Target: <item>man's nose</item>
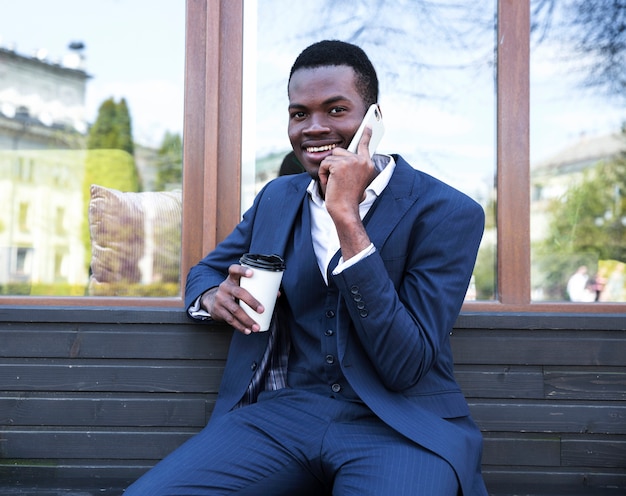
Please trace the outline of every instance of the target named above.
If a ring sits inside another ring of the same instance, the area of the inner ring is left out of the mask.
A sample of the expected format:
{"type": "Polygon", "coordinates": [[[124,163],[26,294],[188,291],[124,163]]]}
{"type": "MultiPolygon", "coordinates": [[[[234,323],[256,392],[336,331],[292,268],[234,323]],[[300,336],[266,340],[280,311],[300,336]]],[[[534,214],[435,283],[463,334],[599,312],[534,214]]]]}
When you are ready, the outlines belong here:
{"type": "Polygon", "coordinates": [[[330,128],[327,121],[325,117],[321,116],[312,115],[308,122],[306,129],[305,127],[305,132],[311,134],[322,134],[330,132],[330,128]]]}

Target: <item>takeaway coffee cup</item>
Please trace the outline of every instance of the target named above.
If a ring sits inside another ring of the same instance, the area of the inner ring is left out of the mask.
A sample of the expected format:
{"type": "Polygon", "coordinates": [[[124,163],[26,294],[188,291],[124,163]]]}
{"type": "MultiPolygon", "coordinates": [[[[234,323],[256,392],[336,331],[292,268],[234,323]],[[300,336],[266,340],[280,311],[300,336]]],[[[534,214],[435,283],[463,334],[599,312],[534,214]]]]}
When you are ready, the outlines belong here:
{"type": "Polygon", "coordinates": [[[269,328],[285,266],[285,262],[280,256],[276,255],[252,254],[248,253],[243,255],[240,259],[241,265],[251,268],[254,271],[252,277],[241,277],[240,282],[240,286],[245,289],[261,303],[265,309],[263,313],[258,313],[251,308],[245,303],[240,300],[240,305],[245,312],[260,325],[260,331],[267,331],[269,328]]]}

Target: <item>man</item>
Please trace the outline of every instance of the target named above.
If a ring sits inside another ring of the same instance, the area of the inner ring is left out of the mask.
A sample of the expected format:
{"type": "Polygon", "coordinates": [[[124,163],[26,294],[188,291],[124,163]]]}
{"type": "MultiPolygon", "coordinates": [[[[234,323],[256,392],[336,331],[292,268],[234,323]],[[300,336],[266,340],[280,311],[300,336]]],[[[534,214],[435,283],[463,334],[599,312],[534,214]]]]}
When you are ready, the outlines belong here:
{"type": "Polygon", "coordinates": [[[366,130],[354,155],[346,150],[368,107],[378,101],[378,81],[372,64],[360,47],[337,41],[323,41],[306,48],[295,61],[289,78],[289,136],[295,155],[307,173],[280,177],[266,185],[233,233],[189,272],[185,296],[190,316],[228,323],[235,330],[216,406],[208,426],[133,485],[126,495],[377,495],[486,495],[480,471],[481,438],[454,378],[449,335],[462,305],[482,234],[484,217],[481,207],[461,193],[410,166],[399,156],[369,155],[370,130],[366,130]],[[265,308],[238,283],[252,272],[237,261],[246,252],[281,255],[287,264],[270,332],[265,332],[239,307],[239,299],[261,313],[265,308]]]}

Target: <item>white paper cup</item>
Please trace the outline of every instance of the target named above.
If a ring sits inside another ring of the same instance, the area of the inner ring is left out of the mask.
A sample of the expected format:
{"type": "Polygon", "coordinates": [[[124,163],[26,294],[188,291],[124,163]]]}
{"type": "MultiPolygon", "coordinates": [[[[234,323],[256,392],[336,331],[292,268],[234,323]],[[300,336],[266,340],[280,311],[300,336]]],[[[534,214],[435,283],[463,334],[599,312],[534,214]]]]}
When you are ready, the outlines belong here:
{"type": "Polygon", "coordinates": [[[251,268],[254,271],[252,277],[241,277],[240,282],[240,286],[245,289],[261,303],[265,309],[263,313],[258,313],[241,300],[240,307],[253,319],[260,325],[260,331],[268,331],[273,313],[285,266],[283,259],[277,255],[246,254],[241,257],[240,261],[241,265],[251,268]]]}

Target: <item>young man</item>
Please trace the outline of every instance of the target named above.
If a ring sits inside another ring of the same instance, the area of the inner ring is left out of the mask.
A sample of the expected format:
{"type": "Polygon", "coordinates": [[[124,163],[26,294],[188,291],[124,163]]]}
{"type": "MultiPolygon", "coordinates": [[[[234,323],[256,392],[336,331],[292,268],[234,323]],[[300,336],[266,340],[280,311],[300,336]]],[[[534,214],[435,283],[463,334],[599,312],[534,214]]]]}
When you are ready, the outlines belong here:
{"type": "Polygon", "coordinates": [[[346,150],[368,107],[379,99],[376,73],[365,53],[357,46],[337,41],[322,41],[307,48],[296,59],[289,78],[289,136],[295,155],[307,173],[280,177],[267,185],[231,235],[189,272],[186,294],[188,311],[195,318],[226,322],[235,330],[216,406],[208,426],[128,489],[128,495],[365,495],[486,495],[480,471],[482,439],[454,377],[449,335],[463,302],[483,230],[484,215],[480,206],[463,194],[408,165],[400,156],[369,155],[370,130],[365,131],[355,155],[346,150]],[[264,332],[239,306],[240,299],[261,313],[264,309],[238,282],[252,273],[238,262],[243,253],[281,254],[287,264],[270,332],[264,332]]]}

